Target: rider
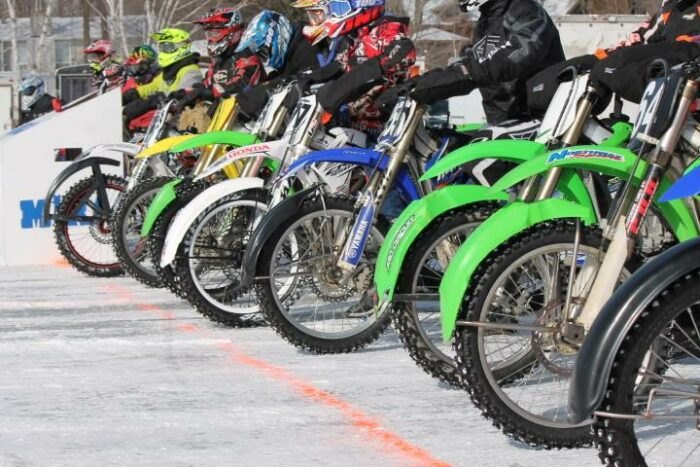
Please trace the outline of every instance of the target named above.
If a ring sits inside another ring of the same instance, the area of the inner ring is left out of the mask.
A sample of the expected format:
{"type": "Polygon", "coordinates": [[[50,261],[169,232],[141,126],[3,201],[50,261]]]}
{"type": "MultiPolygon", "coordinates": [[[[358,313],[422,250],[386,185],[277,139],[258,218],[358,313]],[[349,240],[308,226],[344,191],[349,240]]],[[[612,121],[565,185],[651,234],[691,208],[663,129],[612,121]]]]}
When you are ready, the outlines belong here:
{"type": "Polygon", "coordinates": [[[564,54],[557,28],[543,7],[536,0],[459,0],[459,8],[465,12],[473,12],[478,9],[480,14],[473,37],[473,45],[464,58],[447,68],[431,71],[418,78],[411,95],[416,101],[427,104],[454,96],[467,94],[478,87],[483,97],[483,105],[488,125],[498,125],[509,120],[527,120],[530,113],[527,104],[526,81],[540,70],[564,60],[564,54]]]}
{"type": "Polygon", "coordinates": [[[192,50],[189,32],[179,29],[167,28],[150,35],[158,43],[158,63],[161,69],[151,82],[139,86],[123,94],[124,116],[129,120],[157,107],[162,97],[182,89],[189,89],[202,84],[203,77],[198,64],[200,56],[192,50]]]}
{"type": "Polygon", "coordinates": [[[135,47],[125,61],[124,66],[126,77],[126,82],[122,90],[124,92],[137,87],[151,82],[159,72],[157,60],[157,53],[150,45],[144,44],[135,47]]]}
{"type": "Polygon", "coordinates": [[[324,43],[327,50],[326,65],[303,78],[307,82],[324,82],[334,79],[321,88],[317,94],[319,103],[325,110],[334,113],[343,106],[346,111],[349,125],[357,129],[377,136],[381,131],[385,123],[380,110],[375,104],[376,98],[388,88],[402,81],[408,76],[410,67],[415,64],[416,50],[408,35],[408,19],[384,15],[384,0],[341,0],[330,3],[324,0],[299,0],[293,6],[305,9],[309,19],[309,25],[304,28],[304,34],[313,44],[324,43]]]}
{"type": "Polygon", "coordinates": [[[657,58],[666,58],[670,63],[675,64],[694,58],[699,47],[692,44],[700,33],[700,14],[697,0],[663,0],[658,11],[629,35],[628,39],[620,42],[611,48],[599,49],[592,54],[574,58],[545,70],[533,77],[527,84],[531,107],[546,107],[559,84],[559,75],[564,68],[572,65],[585,70],[591,70],[592,81],[602,85],[597,87],[604,96],[611,90],[628,101],[639,102],[646,84],[644,77],[648,65],[657,58]]]}
{"type": "Polygon", "coordinates": [[[593,81],[618,94],[624,99],[634,102],[639,102],[646,86],[646,70],[653,61],[659,58],[665,59],[668,64],[675,65],[698,57],[700,50],[700,3],[696,0],[663,0],[657,13],[630,35],[628,39],[609,49],[596,51],[595,55],[600,61],[592,68],[591,77],[593,81]]]}
{"type": "Polygon", "coordinates": [[[21,125],[35,119],[44,114],[54,111],[58,112],[61,111],[61,103],[59,99],[50,95],[46,92],[44,80],[35,75],[31,75],[23,80],[20,84],[19,90],[21,95],[20,118],[19,124],[21,125]]]}
{"type": "Polygon", "coordinates": [[[266,75],[262,59],[255,53],[247,49],[238,53],[237,48],[243,36],[245,28],[241,15],[237,9],[233,8],[212,9],[206,16],[192,22],[200,25],[204,30],[207,41],[207,47],[211,62],[205,75],[203,86],[184,91],[177,91],[172,95],[179,99],[178,107],[191,106],[202,99],[209,100],[225,95],[232,95],[257,84],[266,79],[266,75]]]}
{"type": "Polygon", "coordinates": [[[111,83],[106,80],[104,71],[110,69],[112,64],[119,64],[119,60],[116,57],[116,51],[111,40],[105,39],[101,39],[93,42],[82,51],[86,56],[90,69],[93,74],[93,87],[101,93],[111,88],[111,83]]]}

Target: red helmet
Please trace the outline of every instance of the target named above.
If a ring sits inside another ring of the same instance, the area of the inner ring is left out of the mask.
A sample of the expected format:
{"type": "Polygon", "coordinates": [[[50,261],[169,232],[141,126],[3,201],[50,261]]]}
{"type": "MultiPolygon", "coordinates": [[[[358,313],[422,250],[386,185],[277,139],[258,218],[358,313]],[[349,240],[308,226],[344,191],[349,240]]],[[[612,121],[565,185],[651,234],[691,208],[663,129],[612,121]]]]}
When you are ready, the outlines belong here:
{"type": "Polygon", "coordinates": [[[234,8],[220,8],[218,9],[213,9],[205,16],[192,22],[202,26],[206,35],[208,52],[212,56],[218,56],[229,50],[234,50],[240,41],[245,28],[243,22],[242,17],[238,10],[234,8]]]}
{"type": "Polygon", "coordinates": [[[83,52],[87,57],[88,63],[93,64],[101,64],[113,56],[116,52],[114,48],[111,40],[106,40],[102,39],[94,42],[84,49],[83,52]]]}
{"type": "Polygon", "coordinates": [[[331,39],[346,35],[353,31],[374,21],[383,16],[385,0],[296,0],[291,7],[304,9],[309,17],[309,26],[305,26],[303,31],[306,38],[315,44],[327,37],[331,39]]]}

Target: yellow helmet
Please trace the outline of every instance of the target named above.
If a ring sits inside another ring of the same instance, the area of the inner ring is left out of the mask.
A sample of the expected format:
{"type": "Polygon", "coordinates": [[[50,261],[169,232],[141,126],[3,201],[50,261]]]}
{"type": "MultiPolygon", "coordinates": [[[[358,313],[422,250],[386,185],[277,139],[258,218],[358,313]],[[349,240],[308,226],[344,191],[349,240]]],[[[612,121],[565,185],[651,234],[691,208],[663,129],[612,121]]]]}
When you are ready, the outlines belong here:
{"type": "Polygon", "coordinates": [[[190,34],[186,31],[174,28],[165,28],[149,36],[157,43],[158,51],[158,62],[161,68],[165,68],[190,56],[193,54],[191,47],[190,34]]]}

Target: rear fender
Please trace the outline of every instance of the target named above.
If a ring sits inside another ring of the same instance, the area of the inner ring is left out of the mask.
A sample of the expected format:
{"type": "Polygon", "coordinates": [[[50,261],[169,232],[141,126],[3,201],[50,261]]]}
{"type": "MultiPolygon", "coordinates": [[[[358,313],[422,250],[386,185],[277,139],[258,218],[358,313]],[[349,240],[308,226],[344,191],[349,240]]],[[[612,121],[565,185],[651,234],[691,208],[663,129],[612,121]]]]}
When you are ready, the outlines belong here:
{"type": "Polygon", "coordinates": [[[43,220],[45,224],[49,223],[51,217],[50,212],[51,207],[54,196],[63,183],[64,183],[71,177],[77,173],[87,168],[91,168],[92,176],[97,178],[103,174],[99,166],[120,166],[120,162],[111,158],[92,156],[76,160],[63,170],[51,183],[44,201],[43,216],[43,220]]]}
{"type": "Polygon", "coordinates": [[[214,162],[205,170],[195,178],[195,181],[199,181],[212,175],[222,170],[229,165],[240,160],[263,157],[272,161],[281,162],[283,161],[289,147],[288,141],[284,140],[259,143],[234,149],[230,151],[214,162]]]}
{"type": "Polygon", "coordinates": [[[641,268],[615,292],[594,322],[578,354],[570,386],[569,398],[570,418],[573,423],[579,423],[590,418],[603,400],[614,361],[618,351],[630,331],[641,315],[656,298],[674,282],[687,274],[697,270],[700,264],[700,237],[672,248],[665,252],[641,268]]]}
{"type": "Polygon", "coordinates": [[[226,196],[250,190],[262,189],[265,181],[259,178],[247,177],[243,177],[235,179],[223,181],[208,188],[193,199],[182,209],[178,213],[173,220],[168,230],[161,255],[161,266],[164,267],[172,263],[175,258],[179,245],[183,240],[187,232],[196,220],[207,208],[226,196]]]}
{"type": "Polygon", "coordinates": [[[543,144],[526,140],[494,140],[468,145],[451,152],[446,155],[437,162],[421,177],[421,181],[426,181],[435,178],[452,171],[468,163],[483,159],[496,159],[518,163],[522,163],[529,160],[538,155],[546,153],[546,146],[543,144]]]}
{"type": "Polygon", "coordinates": [[[263,247],[278,228],[286,222],[289,217],[295,216],[302,205],[308,197],[316,195],[320,190],[320,186],[311,186],[283,200],[267,213],[260,222],[252,235],[251,240],[246,249],[242,262],[243,266],[241,280],[241,287],[248,287],[254,280],[256,273],[258,259],[263,247]]]}
{"type": "Polygon", "coordinates": [[[579,218],[587,225],[592,225],[597,221],[594,209],[573,202],[559,199],[548,199],[532,203],[517,201],[497,211],[471,234],[459,249],[447,268],[439,289],[442,329],[444,341],[448,341],[453,334],[461,305],[473,274],[484,259],[503,243],[526,229],[544,221],[565,218],[579,218]]]}
{"type": "Polygon", "coordinates": [[[180,135],[166,138],[155,143],[139,152],[136,156],[137,159],[145,159],[153,157],[166,152],[170,151],[173,146],[177,144],[183,143],[188,140],[196,137],[199,135],[191,134],[184,135],[180,135]]]}
{"type": "Polygon", "coordinates": [[[216,132],[200,134],[172,146],[170,152],[179,153],[189,150],[214,145],[223,145],[239,147],[252,145],[259,142],[257,136],[249,133],[233,131],[218,131],[216,132]]]}
{"type": "Polygon", "coordinates": [[[156,222],[160,216],[167,208],[170,204],[176,200],[177,196],[176,188],[184,180],[180,179],[173,179],[162,187],[152,201],[147,210],[140,236],[145,237],[149,236],[156,222]]]}
{"type": "Polygon", "coordinates": [[[388,233],[379,254],[375,270],[375,281],[381,305],[392,300],[394,293],[396,282],[401,271],[406,254],[420,234],[437,218],[454,209],[485,201],[496,201],[505,202],[509,199],[507,193],[493,193],[486,187],[479,185],[459,185],[449,186],[433,192],[421,199],[410,203],[396,221],[388,233]]]}

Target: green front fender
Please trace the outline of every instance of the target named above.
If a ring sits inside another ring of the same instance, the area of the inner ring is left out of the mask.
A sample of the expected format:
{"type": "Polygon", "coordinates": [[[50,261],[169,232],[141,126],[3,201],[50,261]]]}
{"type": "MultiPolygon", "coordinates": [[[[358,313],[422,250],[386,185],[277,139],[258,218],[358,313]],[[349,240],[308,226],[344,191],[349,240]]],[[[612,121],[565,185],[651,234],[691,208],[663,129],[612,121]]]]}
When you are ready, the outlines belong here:
{"type": "Polygon", "coordinates": [[[477,185],[458,185],[446,187],[431,193],[421,199],[409,204],[392,226],[385,239],[379,253],[375,269],[375,282],[379,296],[380,304],[392,300],[397,279],[401,271],[404,259],[417,237],[437,218],[447,212],[459,207],[486,201],[507,201],[509,196],[505,193],[491,193],[488,187],[477,185]]]}
{"type": "Polygon", "coordinates": [[[216,131],[197,135],[172,147],[171,152],[178,153],[197,148],[220,144],[231,146],[240,147],[251,145],[259,142],[257,136],[249,133],[234,131],[216,131]]]}
{"type": "Polygon", "coordinates": [[[460,308],[472,277],[477,268],[488,255],[504,242],[526,229],[547,220],[566,218],[578,218],[588,225],[596,223],[595,211],[589,207],[561,199],[548,199],[533,203],[515,202],[503,208],[490,217],[470,235],[459,249],[447,268],[439,289],[443,340],[448,341],[453,334],[460,308]]]}
{"type": "MultiPolygon", "coordinates": [[[[496,182],[491,189],[495,191],[503,191],[515,186],[533,176],[542,174],[553,168],[559,167],[577,170],[587,170],[626,179],[631,171],[638,157],[635,153],[623,148],[608,148],[602,149],[597,146],[579,146],[541,154],[513,169],[496,182]]],[[[635,175],[636,180],[640,180],[646,170],[646,163],[642,160],[635,175]]]]}
{"type": "Polygon", "coordinates": [[[449,153],[442,158],[436,163],[421,177],[421,181],[426,181],[438,177],[455,169],[465,164],[482,159],[495,158],[513,162],[520,163],[529,160],[538,155],[546,153],[546,146],[540,143],[526,140],[495,140],[467,145],[449,153]]]}
{"type": "Polygon", "coordinates": [[[175,201],[177,196],[176,191],[176,187],[183,181],[180,179],[173,179],[162,187],[149,206],[145,217],[140,236],[145,237],[149,236],[156,222],[160,216],[167,208],[171,203],[175,201]]]}

